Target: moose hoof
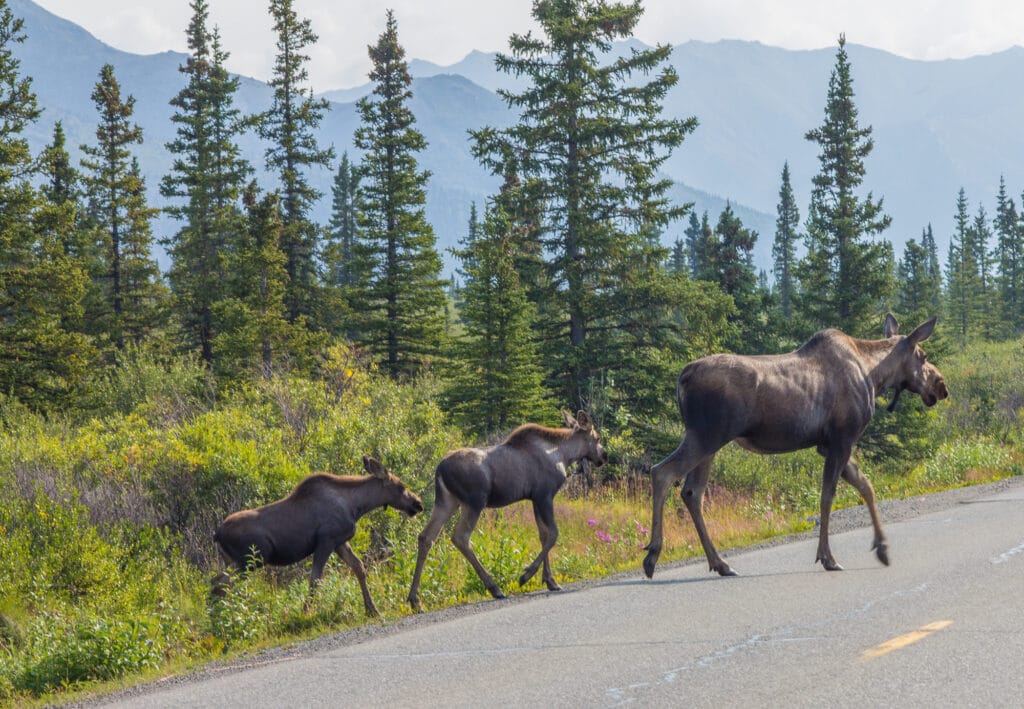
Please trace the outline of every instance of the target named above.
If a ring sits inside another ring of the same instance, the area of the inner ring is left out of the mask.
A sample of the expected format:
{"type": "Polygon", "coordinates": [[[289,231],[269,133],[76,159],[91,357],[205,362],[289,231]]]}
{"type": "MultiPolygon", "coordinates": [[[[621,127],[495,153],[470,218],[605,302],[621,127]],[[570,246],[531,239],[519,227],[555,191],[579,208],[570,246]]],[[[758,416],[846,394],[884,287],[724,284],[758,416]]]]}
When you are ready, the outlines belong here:
{"type": "Polygon", "coordinates": [[[830,571],[843,571],[844,569],[842,566],[833,560],[829,559],[820,559],[821,563],[825,570],[830,571]]]}
{"type": "Polygon", "coordinates": [[[498,600],[505,599],[506,596],[499,587],[494,587],[489,590],[493,598],[498,600]]]}
{"type": "Polygon", "coordinates": [[[728,564],[722,562],[721,564],[712,567],[711,571],[716,571],[719,575],[724,576],[738,576],[737,572],[731,569],[728,564]]]}
{"type": "Polygon", "coordinates": [[[421,604],[418,598],[414,598],[410,597],[408,601],[413,612],[418,614],[423,612],[421,604]]]}
{"type": "Polygon", "coordinates": [[[549,580],[544,580],[548,590],[554,592],[562,591],[562,587],[555,581],[553,579],[549,580]]]}
{"type": "Polygon", "coordinates": [[[653,576],[658,557],[658,553],[654,551],[650,551],[645,558],[643,562],[643,567],[645,574],[649,579],[654,577],[653,576]]]}
{"type": "Polygon", "coordinates": [[[367,616],[373,618],[378,618],[380,615],[378,610],[374,607],[367,607],[365,610],[367,616]]]}
{"type": "Polygon", "coordinates": [[[888,548],[886,543],[880,543],[875,546],[876,553],[878,560],[884,565],[888,567],[890,563],[888,553],[888,548]]]}

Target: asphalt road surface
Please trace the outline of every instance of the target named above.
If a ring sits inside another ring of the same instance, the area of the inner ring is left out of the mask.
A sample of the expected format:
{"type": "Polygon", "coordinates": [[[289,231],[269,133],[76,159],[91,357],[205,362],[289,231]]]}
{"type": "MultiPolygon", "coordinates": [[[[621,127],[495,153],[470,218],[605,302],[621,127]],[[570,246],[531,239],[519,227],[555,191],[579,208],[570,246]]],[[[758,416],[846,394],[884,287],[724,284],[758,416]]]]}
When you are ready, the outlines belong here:
{"type": "Polygon", "coordinates": [[[958,491],[938,504],[883,508],[893,565],[883,568],[870,551],[871,529],[863,526],[832,534],[832,550],[846,571],[829,573],[813,563],[817,541],[807,535],[787,543],[725,555],[740,576],[726,579],[708,574],[706,564],[661,565],[651,581],[636,573],[555,593],[542,592],[460,611],[433,613],[402,621],[393,626],[319,642],[189,678],[166,681],[105,700],[124,707],[504,707],[726,706],[775,707],[1024,707],[1024,481],[1017,479],[975,492],[958,491]]]}

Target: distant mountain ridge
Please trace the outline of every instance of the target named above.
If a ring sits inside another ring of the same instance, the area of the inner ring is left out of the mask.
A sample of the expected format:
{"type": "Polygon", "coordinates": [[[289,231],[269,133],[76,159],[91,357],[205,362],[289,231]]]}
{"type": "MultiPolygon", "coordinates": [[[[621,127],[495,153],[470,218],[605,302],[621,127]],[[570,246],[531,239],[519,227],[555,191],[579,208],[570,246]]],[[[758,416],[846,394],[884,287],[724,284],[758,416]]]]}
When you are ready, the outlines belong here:
{"type": "MultiPolygon", "coordinates": [[[[882,51],[848,44],[860,121],[874,126],[875,151],[868,159],[865,189],[883,198],[894,225],[884,234],[900,248],[930,220],[942,247],[949,238],[957,189],[965,187],[974,211],[981,200],[991,215],[1000,174],[1018,200],[1024,187],[1024,132],[1019,128],[1024,110],[1024,92],[1014,90],[1024,72],[1024,49],[1018,47],[988,56],[933,62],[907,60],[882,51]]],[[[728,199],[746,224],[761,233],[754,259],[759,268],[768,268],[782,164],[788,159],[802,217],[806,216],[810,182],[818,167],[816,147],[802,136],[822,121],[827,85],[836,50],[793,51],[740,41],[688,42],[674,48],[672,59],[681,79],[664,104],[667,116],[697,116],[701,125],[666,162],[663,171],[675,181],[674,199],[693,202],[714,221],[728,199]]],[[[25,19],[26,42],[14,49],[24,75],[31,76],[44,115],[26,134],[36,151],[50,140],[54,120],[62,119],[76,162],[80,143],[94,143],[96,112],[89,97],[103,63],[112,63],[125,91],[136,97],[136,120],[144,129],[146,143],[138,153],[154,206],[164,205],[156,190],[171,161],[164,145],[174,137],[169,101],[184,83],[178,68],[186,55],[170,52],[138,56],[106,46],[83,29],[44,10],[29,0],[8,0],[13,14],[25,19]]],[[[421,154],[421,166],[433,173],[428,188],[427,218],[434,226],[442,252],[465,234],[471,201],[481,207],[498,182],[471,157],[468,131],[485,125],[508,126],[515,118],[494,90],[522,87],[494,69],[492,53],[472,52],[459,62],[447,67],[413,59],[413,110],[430,146],[421,154]]],[[[319,131],[320,140],[357,159],[350,140],[359,120],[353,102],[368,91],[366,86],[323,93],[334,102],[319,131]]],[[[245,113],[266,110],[272,95],[265,83],[244,76],[235,102],[245,113]]],[[[262,171],[265,145],[250,135],[241,144],[265,188],[274,188],[274,180],[262,171]]],[[[313,216],[325,224],[328,218],[333,170],[317,170],[310,179],[325,194],[313,216]]],[[[173,233],[175,224],[162,219],[157,226],[158,237],[173,233]]],[[[685,223],[676,223],[664,237],[666,244],[681,234],[685,223]]],[[[626,52],[642,44],[634,40],[616,45],[613,52],[626,52]]]]}

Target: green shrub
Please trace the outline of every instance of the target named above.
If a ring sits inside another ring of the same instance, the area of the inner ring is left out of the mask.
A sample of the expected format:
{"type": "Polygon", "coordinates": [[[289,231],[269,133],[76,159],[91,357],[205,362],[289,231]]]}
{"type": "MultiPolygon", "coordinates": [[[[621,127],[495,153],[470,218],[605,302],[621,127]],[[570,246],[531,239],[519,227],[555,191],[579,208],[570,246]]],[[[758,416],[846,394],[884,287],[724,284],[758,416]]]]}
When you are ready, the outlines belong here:
{"type": "Polygon", "coordinates": [[[922,479],[928,483],[937,486],[948,487],[968,482],[967,475],[970,471],[997,470],[1008,468],[1011,463],[1011,454],[1006,446],[982,440],[960,440],[942,443],[934,455],[923,466],[922,479]]]}
{"type": "Polygon", "coordinates": [[[208,619],[210,632],[224,643],[226,648],[236,644],[250,642],[263,636],[267,628],[268,614],[265,606],[255,588],[258,580],[254,574],[241,578],[237,578],[228,592],[222,596],[212,600],[209,606],[208,619]]]}
{"type": "Polygon", "coordinates": [[[43,616],[32,631],[29,643],[32,649],[11,682],[15,691],[28,691],[36,694],[90,680],[108,680],[130,673],[158,667],[162,658],[158,632],[153,623],[136,620],[110,620],[98,618],[85,618],[68,626],[63,618],[56,616],[43,616]]]}
{"type": "Polygon", "coordinates": [[[116,366],[101,369],[90,383],[82,410],[92,416],[138,412],[149,418],[165,421],[182,421],[211,408],[215,399],[215,383],[210,373],[197,356],[170,356],[152,349],[129,344],[117,354],[116,366]]]}

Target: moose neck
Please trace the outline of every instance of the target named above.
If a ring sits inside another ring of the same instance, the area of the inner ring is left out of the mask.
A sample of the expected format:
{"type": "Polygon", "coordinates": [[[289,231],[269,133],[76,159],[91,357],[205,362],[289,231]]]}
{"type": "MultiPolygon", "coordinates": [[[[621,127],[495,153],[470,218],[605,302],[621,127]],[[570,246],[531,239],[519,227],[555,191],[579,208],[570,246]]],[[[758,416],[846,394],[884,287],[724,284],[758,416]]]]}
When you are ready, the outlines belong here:
{"type": "Polygon", "coordinates": [[[380,507],[385,506],[388,502],[386,498],[383,482],[375,477],[370,476],[359,481],[353,489],[349,499],[351,507],[357,518],[380,507]]]}
{"type": "Polygon", "coordinates": [[[564,466],[568,466],[585,457],[587,442],[580,437],[573,435],[571,431],[567,431],[564,439],[553,446],[549,449],[548,453],[556,463],[564,466]]]}
{"type": "Polygon", "coordinates": [[[854,340],[857,351],[868,373],[876,394],[882,390],[899,385],[899,373],[891,355],[899,341],[897,337],[883,340],[854,340]]]}

